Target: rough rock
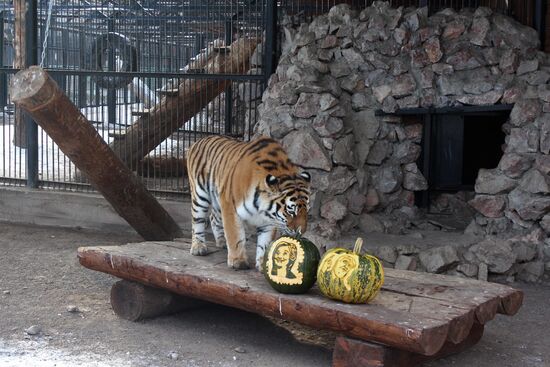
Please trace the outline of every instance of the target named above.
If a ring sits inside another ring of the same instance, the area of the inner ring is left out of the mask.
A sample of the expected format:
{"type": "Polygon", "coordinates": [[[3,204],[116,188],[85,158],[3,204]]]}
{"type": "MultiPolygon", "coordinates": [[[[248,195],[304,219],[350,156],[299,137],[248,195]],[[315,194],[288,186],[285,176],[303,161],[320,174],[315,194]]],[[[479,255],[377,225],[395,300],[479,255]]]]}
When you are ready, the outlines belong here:
{"type": "Polygon", "coordinates": [[[457,20],[455,21],[449,22],[446,26],[443,32],[442,37],[446,39],[456,39],[462,35],[466,29],[465,24],[462,22],[457,20]]]}
{"type": "Polygon", "coordinates": [[[515,72],[519,65],[519,59],[517,53],[513,50],[510,49],[505,51],[504,52],[501,57],[499,63],[499,67],[501,71],[505,74],[511,74],[515,72]]]}
{"type": "Polygon", "coordinates": [[[42,330],[41,326],[37,325],[33,325],[31,326],[25,330],[25,333],[29,335],[37,335],[41,333],[42,331],[42,330]]]}
{"type": "MultiPolygon", "coordinates": [[[[493,238],[487,238],[481,242],[470,247],[468,251],[481,263],[488,265],[488,270],[494,273],[503,273],[509,270],[516,261],[516,256],[508,242],[493,238]]],[[[480,266],[480,272],[481,270],[481,264],[480,266]]]]}
{"type": "Polygon", "coordinates": [[[545,154],[550,154],[550,119],[549,114],[545,114],[543,120],[539,122],[540,126],[540,151],[545,154]]]}
{"type": "Polygon", "coordinates": [[[502,96],[502,91],[491,91],[478,95],[467,95],[457,98],[458,102],[468,105],[474,105],[478,106],[485,105],[494,105],[499,101],[502,96]]]}
{"type": "Polygon", "coordinates": [[[498,167],[503,173],[509,177],[514,178],[518,178],[522,176],[532,165],[532,158],[528,156],[521,155],[514,153],[509,153],[503,155],[500,162],[498,167]]]}
{"type": "Polygon", "coordinates": [[[309,118],[317,115],[320,109],[319,103],[320,101],[320,97],[318,94],[308,93],[301,93],[299,99],[294,107],[293,114],[295,117],[302,118],[309,118]]]}
{"type": "Polygon", "coordinates": [[[345,137],[341,138],[334,143],[332,161],[333,159],[334,164],[341,164],[350,166],[354,166],[354,157],[352,153],[354,145],[354,135],[346,135],[345,137]]]}
{"type": "Polygon", "coordinates": [[[323,204],[320,209],[321,217],[327,219],[331,223],[335,223],[341,220],[346,216],[347,212],[347,206],[338,199],[333,199],[323,204]]]}
{"type": "Polygon", "coordinates": [[[547,214],[541,219],[540,224],[541,228],[548,234],[550,234],[550,214],[547,214]]]}
{"type": "Polygon", "coordinates": [[[525,174],[518,187],[527,192],[534,194],[550,194],[550,176],[541,172],[536,169],[532,169],[525,174]]]}
{"type": "Polygon", "coordinates": [[[413,172],[405,171],[403,175],[403,187],[408,190],[413,191],[418,191],[427,190],[428,186],[427,180],[425,178],[420,172],[413,172]]]}
{"type": "Polygon", "coordinates": [[[443,54],[439,40],[439,38],[435,37],[433,37],[425,42],[424,45],[424,49],[430,62],[432,63],[436,63],[442,58],[443,54]]]}
{"type": "Polygon", "coordinates": [[[485,46],[489,45],[489,41],[487,37],[490,30],[490,24],[489,20],[485,17],[476,17],[473,21],[472,25],[469,31],[469,38],[471,43],[478,46],[485,46]]]}
{"type": "Polygon", "coordinates": [[[413,77],[409,74],[405,74],[403,75],[397,76],[391,86],[391,91],[392,95],[396,98],[400,98],[409,95],[415,91],[416,87],[416,83],[413,77]]]}
{"type": "Polygon", "coordinates": [[[341,132],[344,126],[344,122],[341,118],[333,117],[329,115],[317,115],[313,121],[312,126],[318,134],[322,137],[334,137],[340,132],[341,132]]]}
{"type": "Polygon", "coordinates": [[[509,208],[516,211],[519,216],[524,220],[537,220],[543,217],[550,209],[550,196],[535,195],[517,188],[509,194],[509,208]]]}
{"type": "Polygon", "coordinates": [[[386,194],[394,192],[400,188],[402,181],[402,173],[399,167],[391,166],[386,166],[378,169],[373,175],[374,184],[378,191],[386,194]]]}
{"type": "Polygon", "coordinates": [[[421,263],[425,267],[428,272],[433,273],[439,273],[443,272],[447,270],[451,267],[459,262],[458,254],[455,248],[451,246],[443,246],[424,251],[419,254],[421,263]]]}
{"type": "Polygon", "coordinates": [[[547,175],[550,174],[550,155],[540,155],[536,157],[534,168],[547,175]]]}
{"type": "Polygon", "coordinates": [[[487,217],[493,218],[497,218],[503,216],[506,203],[505,196],[501,195],[494,196],[492,195],[478,195],[467,203],[482,214],[487,217]]]}
{"type": "Polygon", "coordinates": [[[397,269],[404,270],[408,270],[412,271],[416,270],[417,265],[417,261],[415,257],[411,256],[403,255],[399,255],[396,260],[394,268],[397,269]]]}
{"type": "Polygon", "coordinates": [[[379,259],[387,262],[393,264],[396,262],[397,256],[397,252],[394,247],[384,245],[379,247],[374,251],[374,255],[379,258],[379,259]]]}
{"type": "Polygon", "coordinates": [[[540,134],[539,129],[531,125],[521,128],[513,128],[510,130],[510,134],[508,138],[506,152],[525,153],[537,153],[539,146],[540,134]]]}
{"type": "Polygon", "coordinates": [[[369,153],[367,157],[367,163],[373,165],[378,165],[382,164],[385,159],[390,156],[392,148],[391,144],[385,140],[377,140],[371,148],[369,153]]]}
{"type": "Polygon", "coordinates": [[[354,112],[345,120],[353,130],[357,141],[376,138],[379,130],[380,124],[379,120],[375,115],[373,110],[363,110],[365,111],[354,112]]]}
{"type": "Polygon", "coordinates": [[[328,154],[320,141],[319,141],[309,132],[305,130],[300,131],[291,131],[283,140],[283,146],[288,154],[290,159],[295,163],[305,168],[317,168],[326,171],[330,171],[332,165],[328,154]]]}
{"type": "Polygon", "coordinates": [[[516,254],[516,262],[527,262],[532,260],[536,257],[538,252],[537,247],[535,243],[531,242],[519,241],[521,242],[513,242],[512,245],[513,252],[516,254]]]}
{"type": "Polygon", "coordinates": [[[482,194],[499,194],[508,192],[517,185],[516,181],[498,173],[495,169],[480,169],[476,180],[475,187],[475,192],[482,194]]]}
{"type": "Polygon", "coordinates": [[[347,168],[343,166],[336,166],[328,176],[329,185],[326,190],[327,195],[338,195],[342,194],[353,185],[357,181],[357,177],[347,168]]]}
{"type": "Polygon", "coordinates": [[[544,273],[545,265],[543,261],[535,261],[524,264],[521,269],[518,275],[518,279],[523,281],[528,282],[534,283],[540,281],[544,273]]]}
{"type": "Polygon", "coordinates": [[[379,219],[372,215],[364,213],[360,216],[360,220],[359,227],[362,232],[369,233],[377,232],[382,233],[385,231],[384,225],[382,223],[379,219]]]}
{"type": "Polygon", "coordinates": [[[478,266],[474,264],[468,263],[462,263],[457,266],[457,271],[467,276],[473,278],[473,277],[477,277],[478,273],[478,266]]]}
{"type": "Polygon", "coordinates": [[[511,112],[509,121],[512,125],[520,127],[532,122],[541,114],[542,107],[539,101],[535,100],[521,100],[516,102],[511,112]]]}

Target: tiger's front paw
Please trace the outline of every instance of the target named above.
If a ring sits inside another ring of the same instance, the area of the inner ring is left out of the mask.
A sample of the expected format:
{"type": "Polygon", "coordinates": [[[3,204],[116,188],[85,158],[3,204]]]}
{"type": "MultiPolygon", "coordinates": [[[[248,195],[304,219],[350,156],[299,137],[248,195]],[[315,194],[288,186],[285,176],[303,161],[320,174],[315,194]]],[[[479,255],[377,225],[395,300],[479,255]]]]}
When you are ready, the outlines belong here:
{"type": "Polygon", "coordinates": [[[261,273],[263,273],[263,257],[259,258],[261,259],[256,259],[256,270],[257,270],[261,273]]]}
{"type": "Polygon", "coordinates": [[[204,256],[208,254],[208,249],[206,244],[198,242],[193,242],[190,251],[190,253],[195,256],[204,256]]]}
{"type": "Polygon", "coordinates": [[[216,242],[216,247],[219,248],[223,249],[227,248],[226,242],[225,239],[217,239],[216,242]]]}
{"type": "Polygon", "coordinates": [[[236,270],[245,270],[250,268],[248,261],[245,259],[236,259],[232,260],[228,259],[228,266],[231,267],[236,270]]]}

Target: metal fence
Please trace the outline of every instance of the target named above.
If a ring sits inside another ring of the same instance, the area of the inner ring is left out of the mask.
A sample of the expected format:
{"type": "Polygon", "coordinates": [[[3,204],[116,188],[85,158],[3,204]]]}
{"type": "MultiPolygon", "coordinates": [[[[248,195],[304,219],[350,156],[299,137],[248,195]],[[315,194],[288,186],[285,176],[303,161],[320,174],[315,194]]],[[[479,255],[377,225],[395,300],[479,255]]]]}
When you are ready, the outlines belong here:
{"type": "MultiPolygon", "coordinates": [[[[184,151],[198,138],[212,134],[224,134],[246,139],[255,120],[254,114],[257,101],[242,101],[246,95],[261,95],[266,80],[261,69],[256,68],[229,75],[222,70],[204,70],[200,67],[215,54],[229,52],[228,46],[239,38],[262,39],[266,21],[265,1],[233,0],[156,0],[134,1],[72,0],[43,0],[37,2],[36,25],[27,31],[26,35],[37,34],[36,57],[38,63],[44,55],[43,65],[107,143],[123,138],[127,128],[160,102],[165,95],[187,79],[186,89],[207,81],[214,81],[214,90],[219,85],[227,85],[219,95],[211,100],[205,100],[202,94],[193,99],[195,115],[176,117],[177,121],[163,127],[173,132],[151,152],[140,152],[145,158],[132,168],[140,174],[150,190],[163,195],[181,194],[185,185],[182,168],[184,151]]],[[[14,12],[10,1],[2,4],[0,20],[2,31],[0,85],[0,124],[2,135],[0,180],[3,184],[25,185],[29,178],[27,165],[29,149],[17,130],[24,130],[26,125],[22,123],[6,93],[11,76],[17,71],[13,45],[30,39],[17,40],[15,35],[14,12]]],[[[38,129],[37,144],[38,186],[60,189],[91,190],[73,165],[44,132],[38,129]]]]}
{"type": "MultiPolygon", "coordinates": [[[[222,92],[213,99],[206,99],[200,95],[193,99],[195,113],[191,116],[182,116],[166,127],[171,133],[152,151],[142,151],[138,164],[132,167],[143,179],[150,190],[161,196],[181,196],[186,186],[183,169],[184,152],[198,138],[212,134],[222,134],[247,139],[256,120],[255,112],[267,79],[276,62],[276,18],[283,13],[297,15],[304,20],[327,11],[336,4],[347,3],[358,9],[368,6],[373,0],[93,0],[25,0],[36,7],[36,22],[27,22],[26,36],[16,36],[13,3],[26,3],[24,0],[0,0],[0,117],[0,185],[26,185],[67,190],[88,191],[93,190],[79,174],[74,166],[47,135],[39,129],[34,138],[31,122],[28,131],[24,116],[19,116],[9,98],[7,85],[18,67],[14,45],[25,44],[32,54],[26,62],[39,63],[43,59],[43,64],[65,92],[92,124],[107,143],[124,140],[125,131],[161,101],[164,95],[185,81],[188,88],[206,81],[214,81],[213,88],[223,84],[222,92]],[[252,65],[250,69],[236,74],[202,69],[203,61],[214,55],[226,52],[231,43],[244,37],[263,40],[259,47],[263,67],[252,65]]],[[[525,24],[533,25],[537,22],[535,7],[539,0],[443,0],[437,1],[415,0],[390,0],[391,6],[427,6],[432,13],[446,7],[456,8],[488,6],[497,11],[514,16],[525,24]]]]}

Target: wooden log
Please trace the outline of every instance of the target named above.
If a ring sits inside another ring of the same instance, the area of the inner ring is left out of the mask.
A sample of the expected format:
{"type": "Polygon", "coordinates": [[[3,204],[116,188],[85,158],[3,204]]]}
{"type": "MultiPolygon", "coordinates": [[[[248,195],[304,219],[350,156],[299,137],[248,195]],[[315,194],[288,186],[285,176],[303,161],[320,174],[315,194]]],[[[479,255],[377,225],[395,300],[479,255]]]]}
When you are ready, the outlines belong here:
{"type": "MultiPolygon", "coordinates": [[[[126,131],[125,138],[111,142],[110,146],[123,162],[133,170],[137,168],[139,161],[190,119],[202,110],[206,105],[223,91],[230,84],[229,80],[202,79],[198,80],[185,79],[178,87],[178,94],[173,96],[166,96],[161,99],[160,103],[151,108],[148,115],[139,117],[126,131]]],[[[213,53],[199,65],[207,73],[245,74],[248,69],[250,58],[260,40],[256,39],[241,38],[233,43],[229,54],[213,53]]]]}
{"type": "Polygon", "coordinates": [[[385,275],[386,281],[383,287],[389,290],[406,294],[426,297],[442,301],[446,301],[458,307],[467,308],[475,307],[476,318],[482,325],[493,318],[497,312],[508,315],[514,315],[522,305],[523,297],[523,292],[505,285],[463,278],[393,269],[386,269],[385,275]],[[410,288],[411,280],[415,283],[416,287],[410,288]],[[483,293],[479,293],[478,289],[484,289],[483,293]]]}
{"type": "Polygon", "coordinates": [[[114,208],[143,238],[151,240],[167,240],[182,236],[181,230],[167,212],[147,190],[140,181],[113,152],[83,115],[44,70],[36,65],[17,73],[12,79],[11,94],[13,101],[28,112],[56,143],[59,147],[86,176],[114,208]]]}
{"type": "Polygon", "coordinates": [[[469,348],[474,345],[481,339],[484,329],[483,325],[476,323],[473,327],[467,338],[460,343],[456,344],[449,342],[444,345],[438,353],[432,356],[425,356],[386,346],[348,338],[340,336],[336,339],[335,346],[333,353],[333,367],[411,367],[418,366],[426,362],[446,357],[460,352],[469,348]]]}
{"type": "Polygon", "coordinates": [[[138,167],[137,171],[141,176],[150,177],[183,177],[186,173],[186,162],[185,158],[180,158],[165,156],[148,156],[143,159],[138,167]]]}
{"type": "MultiPolygon", "coordinates": [[[[22,69],[27,67],[26,56],[26,42],[28,42],[26,35],[26,8],[27,8],[25,0],[13,0],[14,10],[14,67],[17,69],[22,69]]],[[[27,148],[27,130],[23,112],[20,108],[16,106],[14,119],[13,142],[14,145],[23,149],[27,148]]]]}
{"type": "Polygon", "coordinates": [[[110,296],[111,305],[116,315],[121,318],[132,321],[136,321],[179,312],[188,309],[199,307],[205,303],[195,299],[177,295],[173,293],[157,288],[148,287],[143,284],[121,280],[112,285],[110,296]]]}

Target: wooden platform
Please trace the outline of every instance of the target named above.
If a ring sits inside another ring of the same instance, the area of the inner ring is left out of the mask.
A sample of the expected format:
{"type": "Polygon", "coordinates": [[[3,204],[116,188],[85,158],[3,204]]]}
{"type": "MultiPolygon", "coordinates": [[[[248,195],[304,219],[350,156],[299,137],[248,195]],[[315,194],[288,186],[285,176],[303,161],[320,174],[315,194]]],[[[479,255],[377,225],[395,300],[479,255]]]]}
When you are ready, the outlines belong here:
{"type": "Polygon", "coordinates": [[[171,242],[144,242],[119,246],[78,248],[78,257],[81,264],[87,268],[111,274],[124,279],[163,289],[182,295],[225,305],[264,315],[288,320],[319,329],[331,330],[341,335],[337,340],[334,352],[334,366],[411,366],[431,358],[426,356],[440,357],[458,351],[476,343],[481,337],[484,325],[498,313],[514,315],[521,306],[523,297],[522,292],[503,285],[455,277],[389,269],[385,269],[385,283],[381,292],[370,305],[350,305],[327,299],[321,295],[316,287],[303,295],[287,295],[278,293],[271,288],[260,273],[255,270],[235,271],[226,266],[226,251],[209,246],[213,252],[204,257],[196,257],[189,254],[190,243],[183,240],[171,242]],[[379,357],[366,358],[366,354],[379,357]]]}

